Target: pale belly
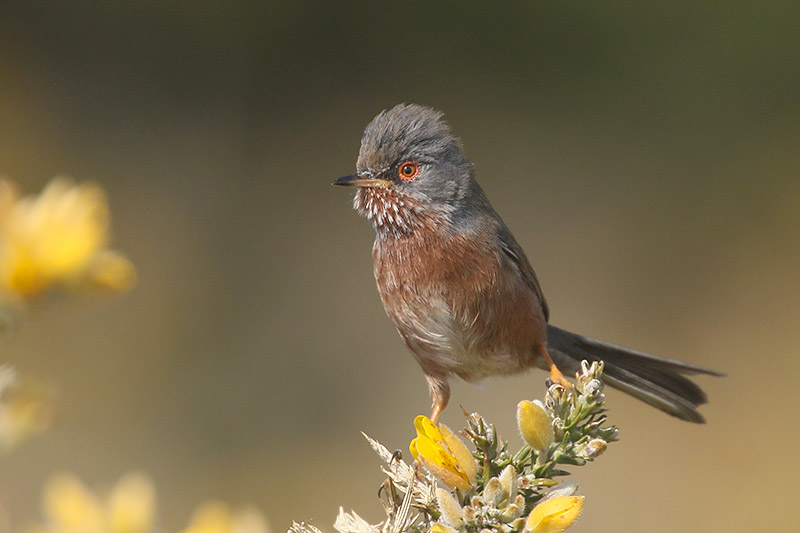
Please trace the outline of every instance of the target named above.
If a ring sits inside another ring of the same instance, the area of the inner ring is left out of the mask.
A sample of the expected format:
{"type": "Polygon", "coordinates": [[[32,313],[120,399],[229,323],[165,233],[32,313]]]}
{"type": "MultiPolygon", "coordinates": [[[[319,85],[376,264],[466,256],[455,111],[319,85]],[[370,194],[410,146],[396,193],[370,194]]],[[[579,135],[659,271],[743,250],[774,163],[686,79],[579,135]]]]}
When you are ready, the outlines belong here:
{"type": "Polygon", "coordinates": [[[401,287],[399,291],[380,291],[386,310],[409,349],[427,374],[436,375],[455,375],[467,381],[475,382],[489,376],[516,374],[535,365],[537,333],[535,313],[527,302],[520,302],[520,298],[490,290],[492,296],[474,297],[468,305],[451,301],[434,291],[422,295],[415,291],[405,291],[401,287]],[[511,312],[516,316],[509,319],[511,312]]]}

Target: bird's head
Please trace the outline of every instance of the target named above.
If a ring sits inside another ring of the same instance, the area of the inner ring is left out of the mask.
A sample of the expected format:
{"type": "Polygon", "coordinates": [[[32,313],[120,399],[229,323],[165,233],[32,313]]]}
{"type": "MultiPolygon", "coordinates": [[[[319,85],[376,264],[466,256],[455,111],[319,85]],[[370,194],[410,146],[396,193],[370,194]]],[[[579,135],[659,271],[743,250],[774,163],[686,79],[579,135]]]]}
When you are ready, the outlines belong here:
{"type": "Polygon", "coordinates": [[[473,166],[466,156],[459,140],[451,134],[448,126],[442,119],[442,113],[427,107],[413,104],[401,104],[378,114],[367,126],[363,135],[357,165],[357,173],[339,178],[332,184],[359,187],[354,202],[355,209],[371,220],[378,231],[385,230],[395,233],[409,233],[425,219],[433,217],[452,221],[460,212],[486,199],[474,179],[473,166]]]}

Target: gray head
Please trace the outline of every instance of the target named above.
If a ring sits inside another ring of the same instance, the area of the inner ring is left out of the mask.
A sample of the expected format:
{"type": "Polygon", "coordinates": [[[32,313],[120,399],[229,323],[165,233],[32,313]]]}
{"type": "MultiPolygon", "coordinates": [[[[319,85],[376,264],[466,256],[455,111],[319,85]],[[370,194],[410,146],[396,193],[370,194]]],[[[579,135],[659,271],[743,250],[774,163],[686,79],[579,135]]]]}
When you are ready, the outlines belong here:
{"type": "Polygon", "coordinates": [[[359,186],[354,206],[378,227],[387,225],[394,230],[402,229],[421,214],[445,216],[451,222],[463,216],[465,210],[488,205],[483,192],[475,181],[472,163],[467,159],[460,141],[450,133],[449,127],[442,119],[442,113],[427,107],[414,104],[400,104],[378,114],[367,126],[363,135],[357,165],[357,174],[338,179],[333,184],[359,186]],[[401,224],[394,224],[393,212],[399,216],[401,224]],[[403,208],[415,211],[405,214],[400,212],[403,208]]]}

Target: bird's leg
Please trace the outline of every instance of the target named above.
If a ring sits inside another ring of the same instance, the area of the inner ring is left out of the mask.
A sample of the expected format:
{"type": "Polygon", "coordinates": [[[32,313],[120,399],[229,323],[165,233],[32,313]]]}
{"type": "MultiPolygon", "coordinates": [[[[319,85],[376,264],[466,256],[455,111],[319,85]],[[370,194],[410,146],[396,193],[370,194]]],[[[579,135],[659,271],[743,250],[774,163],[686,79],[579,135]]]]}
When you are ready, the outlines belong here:
{"type": "Polygon", "coordinates": [[[436,424],[438,417],[448,404],[450,396],[450,388],[446,377],[426,374],[426,378],[428,383],[432,401],[432,414],[430,418],[433,423],[436,424]]]}
{"type": "Polygon", "coordinates": [[[434,400],[434,402],[432,406],[432,413],[431,418],[430,418],[433,423],[436,424],[438,417],[441,413],[441,412],[444,408],[444,406],[438,403],[434,400]]]}
{"type": "Polygon", "coordinates": [[[553,361],[544,345],[540,345],[538,348],[547,363],[550,370],[550,381],[571,390],[573,386],[564,376],[553,361]]]}

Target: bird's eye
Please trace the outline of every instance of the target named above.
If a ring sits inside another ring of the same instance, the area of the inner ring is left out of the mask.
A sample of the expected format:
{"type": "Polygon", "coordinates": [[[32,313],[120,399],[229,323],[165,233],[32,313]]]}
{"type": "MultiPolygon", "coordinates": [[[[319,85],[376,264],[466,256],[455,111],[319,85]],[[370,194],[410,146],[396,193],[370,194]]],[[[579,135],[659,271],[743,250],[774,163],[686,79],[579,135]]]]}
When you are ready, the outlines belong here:
{"type": "Polygon", "coordinates": [[[420,171],[420,168],[418,164],[413,162],[405,162],[399,166],[398,170],[398,174],[400,178],[406,181],[410,181],[415,179],[418,175],[420,171]]]}

